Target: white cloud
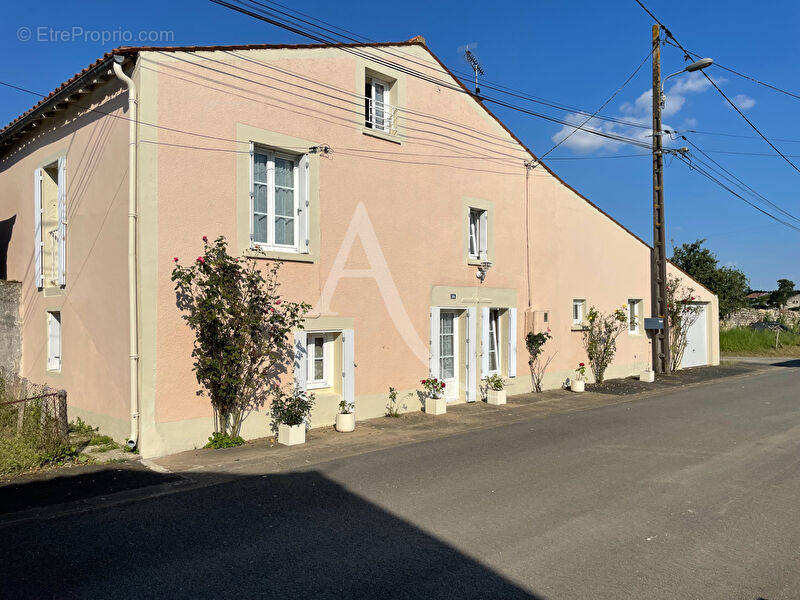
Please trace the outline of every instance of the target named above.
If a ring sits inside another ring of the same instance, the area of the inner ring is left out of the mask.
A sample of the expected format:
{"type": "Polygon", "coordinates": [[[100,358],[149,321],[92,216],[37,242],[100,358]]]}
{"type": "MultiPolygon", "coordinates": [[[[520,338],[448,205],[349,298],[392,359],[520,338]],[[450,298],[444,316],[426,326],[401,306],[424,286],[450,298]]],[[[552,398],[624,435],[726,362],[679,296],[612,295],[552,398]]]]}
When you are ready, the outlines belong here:
{"type": "MultiPolygon", "coordinates": [[[[594,119],[582,127],[643,141],[650,144],[653,130],[649,127],[652,121],[652,89],[643,91],[635,100],[623,103],[619,108],[617,118],[646,127],[639,127],[594,119]]],[[[683,109],[687,99],[685,95],[705,92],[711,85],[702,73],[695,72],[678,78],[665,93],[662,117],[668,119],[675,116],[683,109]]],[[[627,144],[612,140],[584,131],[575,131],[575,126],[563,126],[551,139],[555,144],[570,136],[562,145],[577,153],[586,154],[600,149],[615,150],[627,144]]],[[[586,119],[585,115],[575,114],[566,114],[564,120],[578,127],[586,119]]],[[[694,127],[697,123],[695,118],[683,118],[684,127],[694,127]]],[[[664,129],[675,129],[665,123],[664,129]]],[[[715,82],[724,83],[725,79],[719,79],[715,82]]],[[[754,100],[747,98],[752,102],[748,108],[754,104],[754,100]]]]}
{"type": "Polygon", "coordinates": [[[744,94],[738,94],[733,97],[733,101],[740,109],[745,110],[752,108],[756,103],[754,99],[744,94]]]}

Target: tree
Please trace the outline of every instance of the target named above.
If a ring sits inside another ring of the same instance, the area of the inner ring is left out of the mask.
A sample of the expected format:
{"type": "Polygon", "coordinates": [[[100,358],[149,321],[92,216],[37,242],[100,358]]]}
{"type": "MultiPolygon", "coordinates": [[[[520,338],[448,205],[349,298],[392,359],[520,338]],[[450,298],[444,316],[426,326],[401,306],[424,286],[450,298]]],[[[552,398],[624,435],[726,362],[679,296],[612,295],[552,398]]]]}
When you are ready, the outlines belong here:
{"type": "Polygon", "coordinates": [[[678,247],[673,246],[673,255],[670,261],[698,282],[716,294],[719,300],[719,308],[720,316],[724,317],[747,304],[746,296],[749,289],[749,283],[745,273],[733,267],[720,267],[717,257],[707,248],[703,247],[705,239],[699,239],[691,243],[685,243],[678,247]]]}
{"type": "Polygon", "coordinates": [[[793,281],[786,279],[777,279],[778,288],[770,294],[769,300],[771,305],[780,308],[785,305],[789,297],[795,293],[795,285],[793,281]]]}
{"type": "Polygon", "coordinates": [[[212,244],[203,236],[204,250],[189,266],[180,266],[177,256],[172,274],[179,309],[186,313],[183,317],[195,334],[193,353],[195,374],[198,382],[209,397],[216,414],[215,433],[238,437],[244,419],[253,410],[263,405],[267,400],[283,398],[280,379],[293,361],[294,351],[288,335],[293,329],[302,327],[302,319],[310,308],[308,304],[282,300],[278,293],[278,274],[281,263],[275,262],[264,275],[257,269],[255,260],[238,258],[228,254],[226,239],[220,235],[212,244]]]}
{"type": "Polygon", "coordinates": [[[616,351],[616,341],[620,334],[628,328],[628,318],[624,307],[617,309],[613,312],[606,315],[591,307],[587,316],[588,327],[583,331],[583,340],[588,359],[597,383],[603,383],[605,371],[612,361],[616,351]]]}

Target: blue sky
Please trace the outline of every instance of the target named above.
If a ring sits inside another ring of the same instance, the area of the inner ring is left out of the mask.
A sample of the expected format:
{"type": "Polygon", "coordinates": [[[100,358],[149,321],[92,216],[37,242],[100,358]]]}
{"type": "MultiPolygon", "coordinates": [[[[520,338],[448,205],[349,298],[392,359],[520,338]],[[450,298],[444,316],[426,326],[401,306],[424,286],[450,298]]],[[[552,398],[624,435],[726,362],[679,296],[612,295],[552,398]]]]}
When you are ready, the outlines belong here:
{"type": "MultiPolygon", "coordinates": [[[[592,112],[617,89],[649,52],[651,21],[632,0],[610,2],[549,0],[491,5],[484,2],[437,2],[410,0],[377,11],[371,2],[306,0],[300,10],[375,40],[404,40],[420,33],[443,62],[462,71],[468,68],[458,48],[473,43],[489,81],[592,112]]],[[[171,31],[176,45],[303,42],[302,38],[203,0],[170,2],[141,0],[133,11],[121,5],[92,1],[68,3],[42,0],[35,15],[25,3],[7,3],[0,31],[0,80],[45,93],[119,43],[94,41],[94,32],[79,41],[36,41],[47,28],[90,31],[146,30],[171,31]],[[20,27],[28,27],[33,39],[21,42],[20,27]]],[[[800,285],[800,234],[778,224],[674,160],[666,160],[667,237],[678,243],[704,237],[723,263],[744,269],[754,288],[772,288],[777,278],[788,277],[800,285]]],[[[800,4],[787,0],[762,3],[739,0],[704,2],[682,0],[649,0],[648,4],[687,48],[716,59],[719,63],[800,94],[795,68],[800,58],[796,38],[800,4]]],[[[602,143],[602,139],[578,132],[552,153],[546,162],[569,183],[646,241],[651,239],[651,166],[647,157],[599,158],[639,153],[640,149],[625,145],[602,143]]],[[[761,139],[691,134],[692,141],[769,200],[800,218],[800,174],[780,158],[724,154],[720,152],[772,152],[761,139]]],[[[800,102],[713,67],[708,72],[768,136],[796,141],[775,142],[786,155],[800,155],[800,102]]],[[[685,75],[667,85],[666,125],[676,128],[748,136],[756,135],[714,90],[685,75]]],[[[557,140],[562,126],[508,110],[491,107],[533,151],[542,154],[557,140]]],[[[630,120],[649,120],[647,91],[651,83],[649,62],[602,113],[630,120]]],[[[0,86],[0,120],[4,124],[32,106],[34,97],[0,86]]],[[[664,74],[683,68],[681,52],[667,46],[661,54],[664,74]]],[[[513,100],[534,110],[570,120],[569,112],[513,100]]],[[[618,125],[612,131],[628,136],[637,130],[618,125]]]]}

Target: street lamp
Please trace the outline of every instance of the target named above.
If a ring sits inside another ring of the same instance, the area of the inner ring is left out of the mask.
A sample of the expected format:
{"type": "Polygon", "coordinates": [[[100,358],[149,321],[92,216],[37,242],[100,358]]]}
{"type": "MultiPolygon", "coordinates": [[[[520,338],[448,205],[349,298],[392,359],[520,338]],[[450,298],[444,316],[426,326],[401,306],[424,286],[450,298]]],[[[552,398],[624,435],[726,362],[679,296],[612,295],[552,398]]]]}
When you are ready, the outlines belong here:
{"type": "Polygon", "coordinates": [[[689,71],[689,73],[705,69],[713,64],[713,59],[709,58],[703,58],[688,65],[683,69],[669,75],[663,79],[661,90],[661,104],[663,105],[665,101],[663,87],[667,80],[672,77],[689,71]]]}

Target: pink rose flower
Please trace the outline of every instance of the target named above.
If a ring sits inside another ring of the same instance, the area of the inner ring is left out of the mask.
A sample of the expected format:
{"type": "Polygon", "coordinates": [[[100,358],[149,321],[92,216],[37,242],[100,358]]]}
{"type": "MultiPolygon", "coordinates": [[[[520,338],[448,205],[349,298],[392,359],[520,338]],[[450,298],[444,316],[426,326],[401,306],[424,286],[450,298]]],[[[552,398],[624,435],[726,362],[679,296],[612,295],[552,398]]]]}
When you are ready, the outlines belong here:
{"type": "Polygon", "coordinates": [[[201,263],[205,263],[205,258],[202,256],[198,256],[197,261],[197,262],[201,263]]]}
{"type": "Polygon", "coordinates": [[[207,242],[208,240],[207,236],[203,235],[205,236],[202,236],[202,241],[207,242]]]}
{"type": "Polygon", "coordinates": [[[179,258],[178,257],[174,257],[173,260],[173,261],[177,263],[179,260],[179,258]]]}

